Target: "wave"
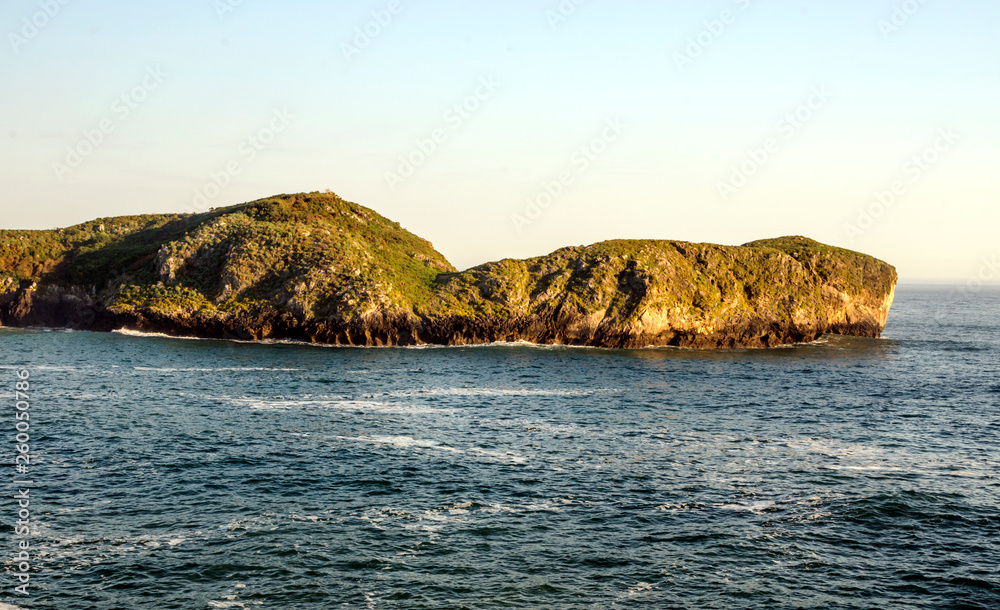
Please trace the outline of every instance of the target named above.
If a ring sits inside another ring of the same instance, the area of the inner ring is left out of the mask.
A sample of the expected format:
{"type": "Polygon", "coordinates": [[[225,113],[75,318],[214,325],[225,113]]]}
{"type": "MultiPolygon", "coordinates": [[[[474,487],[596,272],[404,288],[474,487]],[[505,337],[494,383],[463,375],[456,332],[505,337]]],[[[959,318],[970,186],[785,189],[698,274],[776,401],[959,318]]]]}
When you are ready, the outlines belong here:
{"type": "Polygon", "coordinates": [[[478,447],[473,447],[467,450],[468,452],[494,458],[516,464],[525,464],[528,462],[528,458],[508,451],[504,452],[488,450],[478,447]]]}
{"type": "MultiPolygon", "coordinates": [[[[207,338],[141,331],[125,328],[110,331],[114,334],[131,337],[205,341],[216,341],[254,345],[284,345],[323,348],[366,350],[402,349],[407,350],[442,349],[448,350],[478,348],[515,347],[529,347],[543,349],[577,348],[579,346],[569,346],[538,344],[527,342],[497,342],[481,344],[463,345],[442,345],[432,344],[375,346],[316,343],[303,340],[287,339],[265,339],[253,340],[230,338],[207,338]]],[[[601,349],[580,347],[580,349],[601,349]]],[[[53,329],[38,329],[50,331],[53,329]]]]}
{"type": "Polygon", "coordinates": [[[344,397],[309,400],[266,400],[246,398],[226,398],[218,399],[236,406],[244,406],[256,410],[287,410],[299,408],[317,408],[354,411],[358,410],[386,414],[417,415],[452,415],[458,413],[458,409],[386,403],[367,400],[357,400],[344,397]]]}
{"type": "Polygon", "coordinates": [[[399,346],[399,349],[414,349],[418,350],[427,349],[461,350],[464,349],[487,349],[510,348],[527,348],[537,350],[553,351],[566,350],[607,350],[616,348],[558,344],[545,344],[526,341],[497,341],[493,342],[458,345],[448,345],[426,344],[407,346],[399,346]]]}
{"type": "Polygon", "coordinates": [[[442,444],[438,441],[425,439],[417,439],[407,436],[381,436],[377,437],[363,436],[355,437],[335,436],[331,437],[338,440],[385,446],[389,445],[402,449],[428,449],[447,452],[455,454],[462,454],[492,459],[507,463],[522,464],[527,463],[530,457],[509,452],[495,451],[477,447],[462,449],[442,444]]]}
{"type": "MultiPolygon", "coordinates": [[[[368,394],[361,394],[356,397],[348,395],[339,395],[286,399],[282,397],[268,398],[256,398],[225,396],[211,398],[238,407],[248,407],[255,410],[328,409],[352,411],[368,411],[377,413],[411,415],[454,415],[466,411],[460,407],[433,406],[414,399],[422,398],[455,397],[584,397],[602,393],[613,393],[619,391],[610,389],[588,390],[549,389],[525,390],[485,388],[429,388],[416,390],[405,390],[368,394]]],[[[433,405],[442,404],[436,401],[433,405]]]]}
{"type": "Polygon", "coordinates": [[[716,507],[723,510],[742,511],[756,513],[763,513],[776,506],[774,501],[759,501],[748,504],[721,504],[716,507]]]}
{"type": "MultiPolygon", "coordinates": [[[[455,345],[427,344],[411,345],[393,345],[377,346],[318,343],[293,339],[267,339],[251,340],[231,338],[206,338],[187,336],[169,335],[164,333],[148,332],[122,328],[111,333],[130,337],[204,341],[216,341],[252,345],[273,345],[349,350],[465,350],[474,349],[479,350],[520,348],[541,351],[573,351],[584,352],[607,351],[631,351],[635,352],[652,351],[695,353],[709,353],[716,352],[731,353],[793,349],[815,346],[836,345],[832,335],[826,335],[814,341],[779,345],[767,348],[724,348],[708,349],[663,345],[650,345],[639,348],[623,348],[615,347],[536,343],[529,341],[498,341],[486,343],[455,345]]],[[[847,339],[858,339],[855,337],[843,337],[847,339]]],[[[53,329],[40,329],[48,332],[53,329]]]]}
{"type": "Polygon", "coordinates": [[[247,586],[242,583],[235,583],[228,591],[226,595],[223,595],[220,599],[206,602],[209,608],[238,608],[247,609],[248,605],[253,606],[261,606],[265,603],[259,600],[251,601],[239,601],[239,595],[236,591],[243,593],[247,586]]]}
{"type": "Polygon", "coordinates": [[[456,396],[460,397],[477,396],[556,396],[579,397],[590,396],[600,393],[610,393],[621,392],[622,390],[601,389],[585,390],[555,389],[509,389],[487,388],[424,388],[424,389],[392,391],[385,395],[395,397],[442,396],[456,396]]]}
{"type": "Polygon", "coordinates": [[[150,338],[193,341],[237,343],[251,345],[287,345],[329,348],[342,347],[349,347],[326,344],[312,343],[306,341],[287,339],[271,339],[249,340],[230,338],[209,338],[179,335],[171,335],[163,333],[140,331],[124,328],[111,331],[111,333],[124,336],[138,338],[150,338]]]}
{"type": "Polygon", "coordinates": [[[178,547],[193,541],[204,541],[209,539],[209,535],[203,530],[190,530],[128,537],[88,539],[80,537],[63,538],[55,537],[52,542],[39,547],[39,557],[44,558],[46,563],[51,564],[57,561],[73,561],[76,567],[96,564],[110,559],[137,554],[153,554],[160,549],[178,547]]]}
{"type": "Polygon", "coordinates": [[[467,522],[480,516],[488,517],[499,514],[515,514],[535,512],[560,512],[563,507],[577,503],[573,499],[558,497],[514,505],[498,504],[500,503],[457,502],[417,512],[392,507],[370,508],[361,513],[351,514],[382,529],[394,522],[398,522],[403,529],[423,529],[437,532],[450,522],[467,522]]]}
{"type": "Polygon", "coordinates": [[[349,437],[337,436],[333,437],[342,440],[355,441],[381,445],[392,445],[396,447],[405,448],[415,447],[432,449],[457,453],[463,453],[462,450],[440,444],[439,441],[414,439],[412,437],[402,436],[364,437],[349,437]]]}
{"type": "Polygon", "coordinates": [[[612,605],[616,605],[627,602],[634,599],[646,597],[659,589],[663,583],[654,583],[640,582],[631,586],[624,592],[618,595],[612,605]]]}
{"type": "Polygon", "coordinates": [[[801,451],[819,454],[842,459],[876,459],[885,457],[886,451],[879,447],[830,439],[808,438],[806,439],[796,439],[784,441],[782,444],[793,451],[801,451]]]}
{"type": "Polygon", "coordinates": [[[207,340],[198,337],[184,336],[175,336],[162,333],[146,332],[122,328],[123,329],[112,330],[110,333],[129,337],[144,338],[157,338],[183,340],[187,340],[202,341],[207,340]]]}
{"type": "Polygon", "coordinates": [[[180,372],[296,372],[302,370],[297,368],[248,367],[231,367],[209,368],[167,368],[145,367],[132,367],[134,370],[141,371],[167,373],[180,372]]]}

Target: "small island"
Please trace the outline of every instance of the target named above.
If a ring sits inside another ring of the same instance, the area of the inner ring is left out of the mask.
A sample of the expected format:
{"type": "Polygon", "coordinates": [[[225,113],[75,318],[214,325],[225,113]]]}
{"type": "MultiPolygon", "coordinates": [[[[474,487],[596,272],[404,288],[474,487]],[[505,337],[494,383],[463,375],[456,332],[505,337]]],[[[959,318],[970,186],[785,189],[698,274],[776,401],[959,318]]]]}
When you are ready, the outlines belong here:
{"type": "Polygon", "coordinates": [[[488,263],[459,273],[430,243],[369,209],[326,192],[278,196],[198,214],[143,215],[100,219],[64,229],[39,231],[0,230],[0,324],[105,331],[125,329],[187,337],[247,340],[280,339],[349,346],[464,345],[522,341],[544,344],[624,348],[671,346],[698,348],[754,348],[812,341],[827,333],[880,337],[893,301],[897,275],[893,266],[867,255],[825,245],[800,236],[753,242],[739,247],[660,240],[618,240],[561,249],[544,257],[488,263]]]}

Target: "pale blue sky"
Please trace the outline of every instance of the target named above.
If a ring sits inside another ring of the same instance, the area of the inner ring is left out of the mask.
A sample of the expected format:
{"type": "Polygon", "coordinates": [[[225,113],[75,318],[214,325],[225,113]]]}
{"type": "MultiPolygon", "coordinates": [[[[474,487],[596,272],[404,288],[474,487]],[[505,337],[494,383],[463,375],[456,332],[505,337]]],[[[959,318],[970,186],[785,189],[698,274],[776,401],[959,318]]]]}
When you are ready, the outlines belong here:
{"type": "Polygon", "coordinates": [[[430,240],[460,268],[499,258],[544,254],[558,247],[616,238],[663,238],[736,244],[765,237],[797,234],[871,253],[897,265],[904,281],[964,282],[978,275],[1000,283],[1000,188],[999,184],[1000,4],[985,0],[911,0],[654,2],[586,0],[553,26],[561,1],[514,0],[490,4],[438,0],[351,2],[188,0],[153,4],[73,0],[47,2],[14,0],[0,8],[0,121],[0,227],[52,229],[100,216],[185,210],[238,203],[278,193],[329,189],[374,209],[430,240]],[[893,204],[869,223],[858,212],[896,182],[900,193],[893,204]],[[409,155],[420,162],[403,182],[386,177],[409,155]],[[378,34],[358,53],[344,51],[366,25],[378,34]],[[375,14],[397,8],[385,26],[370,25],[375,14]],[[896,31],[880,30],[898,8],[896,31]],[[417,144],[436,137],[427,159],[417,144]],[[226,188],[209,187],[213,173],[226,188]],[[450,110],[466,101],[470,110],[450,110]]]}

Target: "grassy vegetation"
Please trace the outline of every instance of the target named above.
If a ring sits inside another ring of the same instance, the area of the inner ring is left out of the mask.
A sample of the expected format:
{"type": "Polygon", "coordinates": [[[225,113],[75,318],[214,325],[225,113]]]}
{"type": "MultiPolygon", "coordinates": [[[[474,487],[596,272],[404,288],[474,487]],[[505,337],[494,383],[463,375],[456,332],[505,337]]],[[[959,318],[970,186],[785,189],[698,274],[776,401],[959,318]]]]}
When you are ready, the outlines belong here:
{"type": "Polygon", "coordinates": [[[432,245],[371,210],[326,192],[294,195],[284,195],[195,215],[156,215],[101,219],[57,231],[0,231],[0,288],[9,277],[8,288],[25,281],[89,289],[117,308],[142,307],[236,311],[264,304],[297,312],[328,315],[425,304],[433,297],[432,285],[438,273],[455,270],[432,245]]]}
{"type": "Polygon", "coordinates": [[[156,252],[160,242],[180,234],[194,222],[194,218],[177,215],[146,215],[100,219],[63,229],[35,231],[0,231],[0,276],[5,275],[17,279],[102,287],[109,278],[134,269],[156,252]]]}
{"type": "Polygon", "coordinates": [[[159,311],[172,311],[177,309],[190,310],[217,310],[214,304],[209,301],[197,290],[178,286],[143,286],[129,285],[121,288],[111,301],[111,306],[118,309],[125,309],[133,307],[139,307],[159,311]]]}
{"type": "Polygon", "coordinates": [[[894,286],[898,278],[894,269],[889,273],[885,272],[888,265],[870,256],[849,250],[826,245],[804,237],[785,237],[774,239],[751,242],[748,247],[766,250],[776,250],[792,257],[824,281],[842,292],[853,294],[860,294],[866,292],[873,294],[885,294],[894,286]]]}
{"type": "Polygon", "coordinates": [[[525,261],[502,261],[440,278],[435,311],[464,316],[496,315],[498,309],[525,315],[544,315],[557,310],[582,315],[599,313],[625,324],[636,323],[646,311],[668,311],[681,318],[713,323],[736,318],[761,316],[787,322],[803,311],[823,311],[825,298],[821,289],[824,281],[848,294],[876,293],[895,283],[895,272],[887,265],[865,255],[828,246],[800,237],[788,237],[735,247],[656,240],[614,240],[580,248],[564,248],[549,255],[525,261]]]}

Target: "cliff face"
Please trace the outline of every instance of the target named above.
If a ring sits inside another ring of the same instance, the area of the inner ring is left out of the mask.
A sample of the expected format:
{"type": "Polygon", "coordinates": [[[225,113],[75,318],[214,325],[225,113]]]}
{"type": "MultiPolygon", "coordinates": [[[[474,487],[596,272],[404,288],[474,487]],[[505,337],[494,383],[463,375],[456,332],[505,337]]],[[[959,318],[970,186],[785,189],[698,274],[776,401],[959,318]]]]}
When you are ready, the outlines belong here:
{"type": "Polygon", "coordinates": [[[188,336],[243,339],[282,338],[347,345],[466,344],[509,341],[633,348],[658,345],[701,347],[760,347],[812,340],[827,332],[872,337],[883,331],[897,281],[894,268],[874,258],[800,238],[769,240],[733,247],[666,241],[615,241],[563,249],[544,257],[490,263],[459,274],[430,244],[370,210],[328,193],[277,197],[198,215],[168,215],[104,219],[57,231],[0,231],[0,324],[22,326],[59,326],[104,331],[125,328],[188,336]]]}
{"type": "Polygon", "coordinates": [[[442,276],[438,300],[424,315],[432,320],[434,341],[456,343],[519,339],[535,342],[634,348],[655,345],[702,347],[760,347],[813,340],[827,332],[872,337],[879,336],[884,328],[896,280],[895,269],[868,256],[828,247],[804,238],[783,238],[734,247],[666,241],[612,241],[581,248],[567,248],[542,258],[488,264],[460,274],[442,276]]]}

